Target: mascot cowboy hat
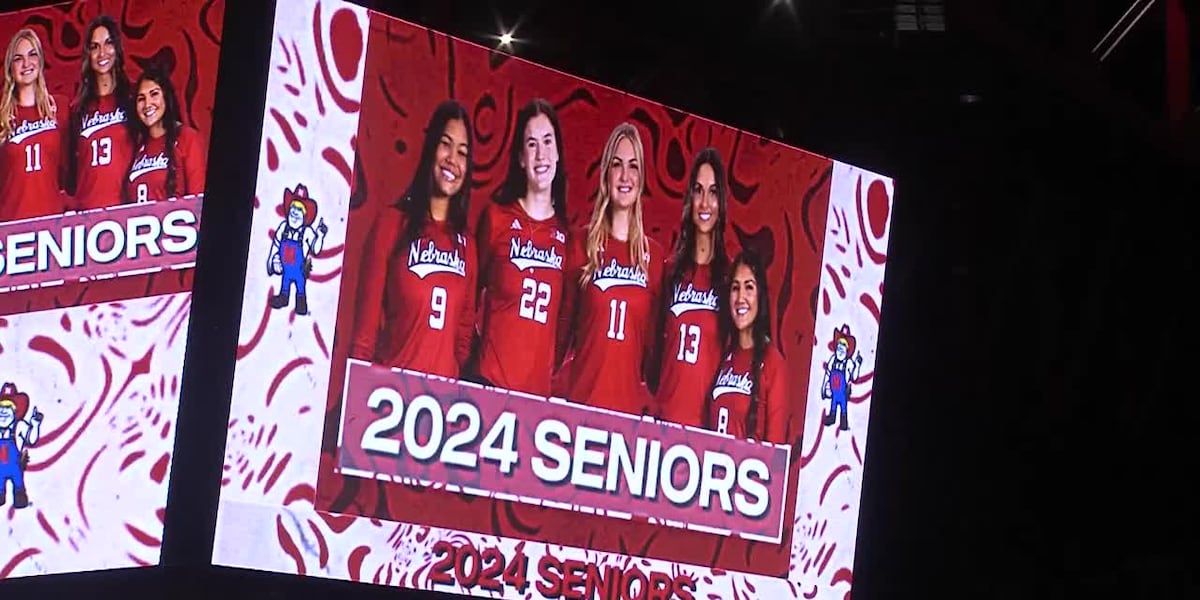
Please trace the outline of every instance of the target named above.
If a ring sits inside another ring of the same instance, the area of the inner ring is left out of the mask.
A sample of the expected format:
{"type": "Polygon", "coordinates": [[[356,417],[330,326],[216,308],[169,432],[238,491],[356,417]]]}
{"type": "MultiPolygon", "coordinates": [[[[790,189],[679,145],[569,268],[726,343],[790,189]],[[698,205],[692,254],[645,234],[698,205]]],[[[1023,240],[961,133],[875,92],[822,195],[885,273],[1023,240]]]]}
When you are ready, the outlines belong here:
{"type": "Polygon", "coordinates": [[[13,408],[16,422],[24,419],[29,409],[29,398],[27,394],[18,392],[14,383],[5,383],[0,389],[0,406],[7,406],[13,408]]]}
{"type": "Polygon", "coordinates": [[[309,198],[307,187],[302,184],[298,184],[292,189],[285,188],[283,196],[283,202],[284,216],[294,206],[300,207],[304,214],[304,226],[311,226],[316,219],[318,209],[316,201],[309,198]]]}

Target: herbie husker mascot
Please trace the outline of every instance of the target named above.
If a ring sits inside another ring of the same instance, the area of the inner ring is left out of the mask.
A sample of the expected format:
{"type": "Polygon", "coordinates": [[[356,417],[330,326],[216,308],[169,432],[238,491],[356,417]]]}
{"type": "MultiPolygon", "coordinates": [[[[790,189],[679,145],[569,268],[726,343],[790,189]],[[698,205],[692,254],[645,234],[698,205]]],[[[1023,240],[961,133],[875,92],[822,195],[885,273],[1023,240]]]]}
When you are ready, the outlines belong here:
{"type": "Polygon", "coordinates": [[[823,422],[826,427],[836,423],[839,409],[841,414],[839,430],[848,430],[848,404],[851,382],[857,377],[862,361],[861,354],[856,354],[856,339],[851,333],[848,325],[843,324],[841,328],[835,330],[832,343],[834,353],[826,365],[825,378],[822,387],[822,397],[831,401],[830,409],[823,422]]]}
{"type": "Polygon", "coordinates": [[[0,507],[6,503],[8,484],[12,482],[15,509],[27,508],[29,502],[24,480],[24,474],[28,461],[28,448],[37,443],[40,437],[40,429],[42,415],[35,407],[28,421],[24,419],[30,408],[28,394],[19,393],[13,383],[5,383],[0,390],[0,507]]]}
{"type": "Polygon", "coordinates": [[[293,191],[285,188],[283,203],[286,217],[276,230],[267,266],[269,275],[282,275],[279,293],[270,299],[270,306],[274,309],[284,308],[289,304],[292,285],[296,287],[295,314],[307,315],[306,281],[311,272],[313,256],[321,251],[328,228],[322,220],[313,228],[317,215],[317,203],[308,197],[308,189],[302,184],[298,184],[293,191]]]}

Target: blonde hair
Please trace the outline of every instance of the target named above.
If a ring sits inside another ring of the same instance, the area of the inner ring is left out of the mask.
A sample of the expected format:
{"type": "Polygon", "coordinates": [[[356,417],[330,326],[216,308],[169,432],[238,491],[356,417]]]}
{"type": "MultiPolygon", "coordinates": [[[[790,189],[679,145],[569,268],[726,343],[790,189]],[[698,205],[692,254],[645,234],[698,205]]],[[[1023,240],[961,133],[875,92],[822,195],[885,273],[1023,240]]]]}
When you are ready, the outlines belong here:
{"type": "Polygon", "coordinates": [[[628,139],[634,147],[635,157],[641,171],[638,181],[637,195],[632,210],[633,214],[629,224],[628,238],[631,263],[639,267],[643,273],[648,273],[649,253],[649,241],[644,232],[642,202],[646,175],[642,141],[636,127],[630,123],[624,122],[617,126],[611,133],[602,156],[597,197],[588,227],[586,241],[587,263],[584,267],[579,283],[581,287],[585,287],[596,271],[600,268],[601,256],[611,231],[609,174],[618,144],[623,139],[628,139]]]}
{"type": "Polygon", "coordinates": [[[39,59],[39,67],[35,87],[36,106],[42,119],[55,116],[56,108],[47,88],[45,77],[45,57],[40,39],[33,29],[25,28],[18,31],[11,40],[5,56],[3,93],[0,99],[0,143],[7,142],[11,136],[15,127],[16,99],[16,83],[12,74],[12,66],[18,44],[23,39],[31,43],[39,59]]]}

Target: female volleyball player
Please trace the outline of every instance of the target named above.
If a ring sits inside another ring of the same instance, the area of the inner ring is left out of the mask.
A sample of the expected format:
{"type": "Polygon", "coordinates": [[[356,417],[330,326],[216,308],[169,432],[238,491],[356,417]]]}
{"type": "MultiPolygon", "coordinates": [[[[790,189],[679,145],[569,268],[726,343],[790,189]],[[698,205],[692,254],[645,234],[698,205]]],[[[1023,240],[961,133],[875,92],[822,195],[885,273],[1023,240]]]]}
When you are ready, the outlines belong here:
{"type": "Polygon", "coordinates": [[[83,210],[120,204],[123,196],[123,180],[133,155],[133,98],[130,82],[124,69],[125,57],[122,36],[114,20],[105,14],[91,21],[85,35],[85,51],[82,57],[82,71],[76,99],[71,112],[71,130],[68,138],[67,187],[74,191],[75,207],[83,210]]]}
{"type": "Polygon", "coordinates": [[[787,374],[783,358],[770,336],[770,305],[765,266],[756,254],[743,250],[732,263],[728,291],[728,323],[727,354],[719,368],[711,390],[706,419],[709,428],[738,437],[790,444],[787,374]]]}
{"type": "Polygon", "coordinates": [[[543,99],[535,99],[518,111],[516,132],[510,148],[508,173],[493,202],[483,210],[476,233],[478,242],[480,285],[484,303],[477,378],[484,384],[541,395],[550,395],[558,320],[563,297],[563,272],[567,246],[566,207],[567,179],[560,126],[552,106],[543,99]]]}
{"type": "Polygon", "coordinates": [[[642,196],[644,189],[644,171],[643,146],[637,130],[632,124],[624,123],[615,128],[608,139],[602,157],[599,188],[590,223],[578,243],[572,243],[567,280],[566,324],[560,324],[561,356],[572,350],[574,354],[568,366],[566,397],[573,401],[633,414],[644,414],[650,409],[650,396],[643,384],[644,364],[653,347],[654,327],[652,320],[657,314],[657,297],[661,274],[662,249],[644,231],[642,215],[642,196]]]}
{"type": "Polygon", "coordinates": [[[659,417],[669,421],[699,427],[703,426],[704,405],[712,375],[722,360],[721,312],[728,298],[718,290],[725,279],[729,262],[725,246],[726,201],[727,185],[722,160],[715,148],[706,148],[697,154],[692,164],[687,191],[683,204],[680,237],[664,271],[662,311],[658,322],[662,328],[656,340],[660,346],[657,377],[656,410],[659,417]]]}
{"type": "Polygon", "coordinates": [[[59,214],[65,210],[65,198],[61,191],[60,154],[68,109],[67,101],[50,95],[45,79],[43,47],[37,34],[32,29],[20,29],[11,40],[5,57],[3,94],[0,98],[0,221],[59,214]]]}
{"type": "Polygon", "coordinates": [[[468,247],[469,234],[467,220],[472,173],[472,132],[466,108],[453,100],[439,104],[428,123],[417,170],[406,192],[397,203],[380,209],[365,247],[356,299],[356,326],[350,356],[393,367],[398,367],[456,379],[469,353],[474,326],[475,280],[475,250],[468,247]]]}
{"type": "Polygon", "coordinates": [[[206,153],[198,131],[182,123],[182,114],[175,88],[167,75],[157,70],[147,70],[137,81],[135,98],[138,121],[135,127],[134,147],[138,148],[128,169],[126,199],[133,202],[156,201],[203,193],[204,185],[206,153]]]}

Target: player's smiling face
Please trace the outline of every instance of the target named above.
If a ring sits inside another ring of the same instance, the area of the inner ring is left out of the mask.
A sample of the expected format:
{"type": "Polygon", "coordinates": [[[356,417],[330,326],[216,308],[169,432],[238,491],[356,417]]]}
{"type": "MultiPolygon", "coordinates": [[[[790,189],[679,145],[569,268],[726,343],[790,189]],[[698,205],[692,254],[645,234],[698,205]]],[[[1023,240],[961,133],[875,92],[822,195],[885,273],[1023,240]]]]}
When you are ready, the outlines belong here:
{"type": "Polygon", "coordinates": [[[738,331],[748,330],[753,325],[758,313],[758,284],[752,271],[747,265],[738,265],[733,274],[730,290],[730,306],[732,319],[735,327],[738,331]]]}
{"type": "Polygon", "coordinates": [[[15,413],[13,407],[6,405],[0,406],[0,428],[6,428],[12,425],[15,420],[15,413]]]}
{"type": "Polygon", "coordinates": [[[96,74],[110,74],[115,65],[115,48],[111,34],[106,27],[100,26],[94,30],[88,44],[88,48],[90,67],[96,74]]]}
{"type": "Polygon", "coordinates": [[[627,137],[622,137],[617,143],[609,169],[608,174],[609,193],[613,203],[619,208],[627,209],[633,206],[638,197],[638,192],[640,188],[641,166],[638,162],[633,142],[627,137]]]}
{"type": "Polygon", "coordinates": [[[835,353],[837,360],[845,360],[847,353],[847,347],[845,342],[840,339],[836,345],[835,353]]]}
{"type": "Polygon", "coordinates": [[[37,80],[41,67],[41,57],[32,42],[28,38],[23,38],[17,44],[10,68],[10,75],[19,87],[33,85],[37,80]]]}
{"type": "Polygon", "coordinates": [[[138,116],[147,128],[151,128],[162,122],[165,105],[165,97],[160,85],[149,79],[142,82],[137,91],[136,99],[138,116]]]}
{"type": "Polygon", "coordinates": [[[462,188],[467,167],[468,153],[468,141],[466,128],[462,120],[452,119],[446,123],[444,130],[436,150],[433,176],[434,182],[434,195],[447,198],[457,193],[462,188]]]}
{"type": "Polygon", "coordinates": [[[528,121],[525,128],[525,140],[521,156],[521,164],[525,171],[529,190],[544,191],[549,190],[555,177],[559,158],[554,129],[550,120],[545,114],[537,114],[528,121]]]}
{"type": "Polygon", "coordinates": [[[716,227],[718,219],[718,192],[715,173],[710,164],[702,164],[698,170],[695,184],[691,192],[691,204],[692,223],[698,232],[707,234],[712,232],[716,227]]]}

